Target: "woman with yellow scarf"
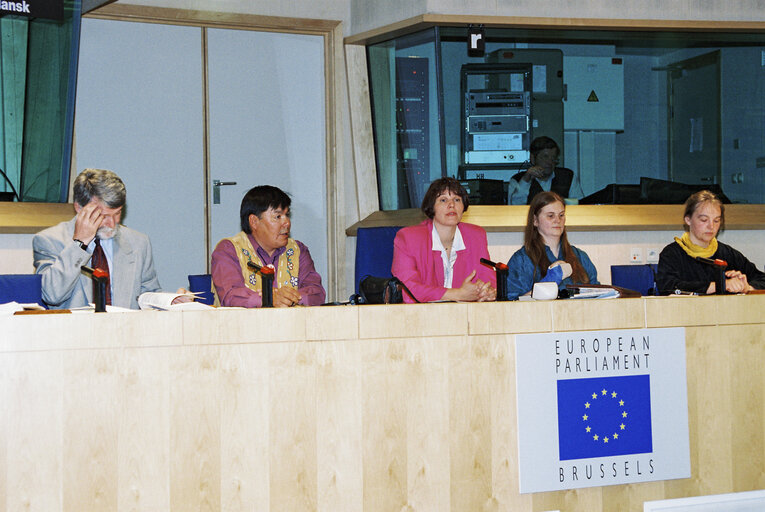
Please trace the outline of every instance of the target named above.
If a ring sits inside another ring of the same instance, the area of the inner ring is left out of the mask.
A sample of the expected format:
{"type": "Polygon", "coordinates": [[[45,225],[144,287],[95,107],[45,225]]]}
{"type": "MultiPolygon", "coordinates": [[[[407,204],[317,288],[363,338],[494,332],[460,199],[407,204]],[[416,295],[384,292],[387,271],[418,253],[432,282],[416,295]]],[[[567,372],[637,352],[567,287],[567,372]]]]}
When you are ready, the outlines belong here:
{"type": "Polygon", "coordinates": [[[765,289],[765,275],[739,251],[717,240],[717,234],[724,229],[724,206],[718,197],[710,191],[705,190],[692,194],[685,203],[684,222],[685,233],[663,249],[660,255],[656,279],[658,288],[664,294],[680,291],[710,294],[716,293],[716,269],[708,264],[697,260],[697,257],[727,261],[726,280],[726,291],[730,293],[741,293],[756,289],[765,289]]]}

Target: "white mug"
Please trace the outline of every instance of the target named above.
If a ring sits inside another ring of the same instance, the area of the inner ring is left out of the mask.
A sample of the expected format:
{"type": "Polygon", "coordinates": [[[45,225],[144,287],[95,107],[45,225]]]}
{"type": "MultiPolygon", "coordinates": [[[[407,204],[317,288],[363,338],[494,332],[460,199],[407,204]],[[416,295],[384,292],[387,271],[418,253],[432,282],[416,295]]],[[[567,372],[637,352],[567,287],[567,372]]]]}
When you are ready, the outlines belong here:
{"type": "Polygon", "coordinates": [[[558,295],[558,285],[554,282],[538,282],[533,285],[532,298],[536,300],[552,300],[557,299],[558,295]]]}

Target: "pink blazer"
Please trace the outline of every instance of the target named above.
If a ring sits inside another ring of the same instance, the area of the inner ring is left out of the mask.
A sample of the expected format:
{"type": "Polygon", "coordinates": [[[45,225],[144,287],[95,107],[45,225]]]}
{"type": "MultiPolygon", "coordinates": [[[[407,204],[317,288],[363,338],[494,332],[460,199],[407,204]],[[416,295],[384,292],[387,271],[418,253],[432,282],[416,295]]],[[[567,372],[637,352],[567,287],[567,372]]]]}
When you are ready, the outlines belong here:
{"type": "MultiPolygon", "coordinates": [[[[394,242],[394,252],[392,266],[392,274],[403,282],[420,302],[436,301],[442,298],[445,292],[443,263],[440,251],[432,251],[432,233],[433,221],[429,219],[417,225],[403,228],[397,232],[394,242]]],[[[476,278],[496,286],[496,275],[493,269],[480,263],[480,258],[489,258],[486,232],[479,226],[462,222],[458,225],[467,249],[458,252],[454,267],[453,287],[459,287],[472,271],[476,269],[476,278]]],[[[404,291],[404,302],[414,302],[404,291]]]]}

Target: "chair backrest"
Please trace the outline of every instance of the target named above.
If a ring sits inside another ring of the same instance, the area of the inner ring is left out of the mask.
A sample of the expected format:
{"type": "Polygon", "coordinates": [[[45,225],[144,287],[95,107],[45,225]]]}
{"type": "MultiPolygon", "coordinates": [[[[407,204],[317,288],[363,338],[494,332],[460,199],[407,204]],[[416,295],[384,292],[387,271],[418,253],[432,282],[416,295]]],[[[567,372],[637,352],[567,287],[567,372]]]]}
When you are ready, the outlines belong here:
{"type": "Polygon", "coordinates": [[[0,303],[6,303],[14,301],[18,303],[35,303],[43,306],[41,291],[41,275],[33,274],[2,274],[0,277],[0,303]]]}
{"type": "Polygon", "coordinates": [[[401,226],[377,227],[359,228],[357,232],[355,266],[355,291],[359,294],[359,284],[362,278],[369,275],[380,277],[390,277],[393,254],[393,241],[401,226]]]}
{"type": "Polygon", "coordinates": [[[643,296],[656,294],[655,276],[657,269],[657,264],[634,264],[630,265],[611,265],[611,281],[612,285],[640,292],[643,296]]]}
{"type": "Polygon", "coordinates": [[[212,290],[212,283],[211,274],[199,274],[195,275],[188,275],[189,285],[189,291],[202,294],[196,299],[199,302],[210,305],[214,305],[215,300],[213,291],[212,290]]]}

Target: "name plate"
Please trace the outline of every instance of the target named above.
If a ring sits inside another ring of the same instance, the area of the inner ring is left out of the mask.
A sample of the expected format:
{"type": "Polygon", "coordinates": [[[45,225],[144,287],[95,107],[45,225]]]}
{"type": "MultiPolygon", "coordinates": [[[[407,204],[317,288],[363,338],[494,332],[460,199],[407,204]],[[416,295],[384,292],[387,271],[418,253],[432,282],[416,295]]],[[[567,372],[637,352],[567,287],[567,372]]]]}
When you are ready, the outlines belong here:
{"type": "Polygon", "coordinates": [[[690,465],[684,328],[547,333],[516,336],[516,358],[520,492],[529,493],[690,477],[690,465]]]}

